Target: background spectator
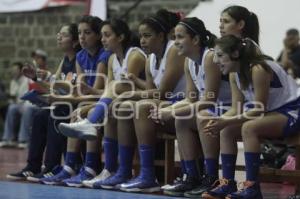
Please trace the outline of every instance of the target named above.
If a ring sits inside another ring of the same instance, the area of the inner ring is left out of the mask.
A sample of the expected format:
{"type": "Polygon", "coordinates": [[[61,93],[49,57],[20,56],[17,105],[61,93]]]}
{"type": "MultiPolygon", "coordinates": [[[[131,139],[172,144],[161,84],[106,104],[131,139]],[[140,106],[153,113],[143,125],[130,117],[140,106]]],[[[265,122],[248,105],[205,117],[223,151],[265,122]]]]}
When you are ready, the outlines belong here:
{"type": "Polygon", "coordinates": [[[296,29],[290,29],[286,32],[286,36],[283,41],[284,45],[284,48],[281,53],[277,60],[282,66],[285,70],[295,78],[299,78],[300,76],[300,54],[299,35],[299,31],[296,29]]]}

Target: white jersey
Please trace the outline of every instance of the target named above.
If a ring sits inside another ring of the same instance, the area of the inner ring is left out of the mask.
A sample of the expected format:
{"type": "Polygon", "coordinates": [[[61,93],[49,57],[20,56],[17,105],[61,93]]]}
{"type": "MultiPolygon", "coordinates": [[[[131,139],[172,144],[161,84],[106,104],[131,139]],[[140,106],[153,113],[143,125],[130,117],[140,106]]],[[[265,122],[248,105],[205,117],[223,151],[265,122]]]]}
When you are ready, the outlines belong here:
{"type": "MultiPolygon", "coordinates": [[[[296,83],[294,79],[283,70],[281,66],[277,63],[276,62],[267,60],[266,62],[270,67],[273,72],[273,79],[270,84],[269,94],[268,98],[267,107],[267,111],[270,111],[278,108],[284,105],[297,99],[300,95],[300,88],[296,83]]],[[[247,101],[252,102],[254,101],[254,90],[252,85],[250,85],[248,89],[244,90],[241,89],[241,86],[238,75],[236,72],[235,77],[238,88],[242,91],[247,101]]]]}
{"type": "Polygon", "coordinates": [[[125,55],[125,57],[122,62],[123,63],[120,63],[115,53],[114,55],[112,65],[113,76],[114,80],[121,80],[121,74],[129,72],[128,71],[128,61],[129,55],[130,55],[132,51],[138,51],[142,53],[145,57],[146,59],[146,55],[145,54],[140,48],[136,47],[132,47],[128,49],[125,55]]]}
{"type": "MultiPolygon", "coordinates": [[[[205,69],[204,65],[206,56],[207,56],[208,52],[210,52],[210,49],[206,48],[204,51],[200,65],[198,64],[194,61],[192,59],[188,58],[188,65],[190,74],[193,81],[199,93],[199,98],[201,98],[204,94],[205,88],[206,90],[205,81],[205,69]],[[196,74],[196,70],[197,64],[198,66],[198,74],[196,74]]],[[[217,101],[217,103],[230,104],[231,104],[231,90],[229,80],[223,80],[223,78],[222,77],[221,84],[219,90],[217,101]]]]}
{"type": "MultiPolygon", "coordinates": [[[[150,72],[152,76],[156,88],[160,88],[160,84],[165,72],[165,70],[167,59],[167,55],[170,49],[174,44],[174,41],[169,41],[167,44],[164,55],[163,56],[160,62],[158,69],[156,68],[157,62],[157,60],[155,54],[151,54],[149,60],[150,58],[150,72]]],[[[170,97],[171,98],[175,96],[176,95],[181,95],[183,98],[184,94],[186,85],[186,80],[184,74],[183,74],[181,78],[177,84],[170,97]]]]}

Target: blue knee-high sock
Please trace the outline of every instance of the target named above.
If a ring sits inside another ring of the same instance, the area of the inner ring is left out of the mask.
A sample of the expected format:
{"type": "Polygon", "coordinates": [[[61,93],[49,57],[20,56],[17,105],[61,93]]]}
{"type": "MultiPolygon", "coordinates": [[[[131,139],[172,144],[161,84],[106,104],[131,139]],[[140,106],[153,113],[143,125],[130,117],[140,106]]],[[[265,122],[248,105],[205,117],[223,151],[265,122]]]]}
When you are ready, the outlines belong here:
{"type": "Polygon", "coordinates": [[[105,137],[104,136],[103,148],[104,146],[105,160],[105,167],[108,171],[113,172],[115,172],[117,167],[118,149],[118,144],[117,140],[111,138],[105,137]]]}
{"type": "Polygon", "coordinates": [[[181,170],[182,174],[186,174],[187,172],[185,165],[185,161],[183,160],[181,160],[180,163],[181,166],[181,170]]]}
{"type": "Polygon", "coordinates": [[[235,177],[235,168],[237,155],[233,154],[221,154],[222,165],[223,177],[227,179],[232,179],[232,181],[235,177]]]}
{"type": "Polygon", "coordinates": [[[99,153],[92,152],[88,152],[86,153],[85,162],[85,166],[91,168],[96,172],[98,172],[100,168],[99,169],[100,165],[100,157],[99,153]]]}
{"type": "Polygon", "coordinates": [[[72,168],[73,169],[75,169],[76,164],[77,164],[80,157],[79,153],[75,152],[67,152],[65,158],[65,165],[66,165],[72,168]]]}
{"type": "Polygon", "coordinates": [[[188,175],[189,176],[199,177],[199,172],[197,167],[197,163],[196,160],[184,160],[186,171],[186,172],[188,175]]]}
{"type": "Polygon", "coordinates": [[[253,181],[257,181],[258,173],[259,173],[260,161],[260,153],[249,152],[245,152],[245,158],[246,176],[246,180],[253,181]]]}
{"type": "Polygon", "coordinates": [[[88,117],[88,120],[92,123],[102,122],[105,116],[105,113],[109,105],[113,100],[114,99],[108,98],[100,98],[100,100],[98,101],[94,110],[88,117]]]}
{"type": "Polygon", "coordinates": [[[120,164],[119,168],[121,173],[125,176],[131,177],[132,173],[132,165],[134,153],[134,147],[131,146],[119,145],[119,152],[120,164]]]}
{"type": "Polygon", "coordinates": [[[140,176],[143,176],[141,177],[149,179],[153,179],[155,178],[154,163],[154,146],[148,145],[141,145],[140,144],[139,149],[141,164],[141,169],[140,176]]]}
{"type": "Polygon", "coordinates": [[[206,158],[205,161],[205,168],[206,174],[210,176],[214,176],[217,177],[218,175],[218,159],[212,158],[206,158]]]}

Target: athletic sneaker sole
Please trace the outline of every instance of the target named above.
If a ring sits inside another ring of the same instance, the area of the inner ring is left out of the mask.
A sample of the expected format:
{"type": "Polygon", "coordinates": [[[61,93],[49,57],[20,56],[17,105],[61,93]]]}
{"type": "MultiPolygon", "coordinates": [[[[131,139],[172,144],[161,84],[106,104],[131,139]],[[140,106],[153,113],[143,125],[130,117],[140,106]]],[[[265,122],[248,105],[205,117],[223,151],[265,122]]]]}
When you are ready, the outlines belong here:
{"type": "Polygon", "coordinates": [[[183,197],[184,196],[184,192],[176,192],[168,190],[164,190],[163,192],[165,195],[179,197],[183,197]]]}
{"type": "Polygon", "coordinates": [[[77,131],[74,130],[69,128],[62,125],[59,125],[59,129],[62,134],[68,137],[75,138],[79,138],[81,136],[81,132],[77,131]]]}
{"type": "Polygon", "coordinates": [[[190,194],[192,193],[186,192],[184,193],[184,197],[191,198],[201,198],[201,195],[205,192],[209,191],[211,188],[206,188],[208,189],[201,191],[203,192],[198,191],[200,192],[196,194],[197,193],[194,194],[190,194]]]}
{"type": "Polygon", "coordinates": [[[115,186],[105,185],[101,185],[101,188],[111,190],[115,188],[115,186]]]}
{"type": "Polygon", "coordinates": [[[40,182],[40,178],[29,177],[26,178],[27,180],[28,181],[36,183],[40,182]]]}
{"type": "Polygon", "coordinates": [[[89,188],[93,188],[93,184],[96,182],[89,183],[91,182],[82,182],[83,186],[89,188]]]}
{"type": "Polygon", "coordinates": [[[58,182],[51,182],[45,181],[41,181],[41,183],[48,185],[60,185],[64,183],[58,182]]]}
{"type": "Polygon", "coordinates": [[[120,190],[121,186],[122,183],[118,183],[120,184],[112,185],[101,185],[101,188],[111,190],[120,190]]]}
{"type": "Polygon", "coordinates": [[[64,183],[69,187],[74,187],[78,188],[83,187],[83,184],[67,183],[64,183]]]}
{"type": "Polygon", "coordinates": [[[62,134],[68,137],[75,138],[77,138],[87,140],[95,140],[97,139],[97,135],[95,134],[84,134],[80,131],[77,131],[69,128],[62,125],[59,125],[59,129],[62,134]]]}
{"type": "Polygon", "coordinates": [[[97,139],[97,135],[95,134],[82,134],[78,137],[81,139],[90,141],[95,140],[97,139]]]}
{"type": "Polygon", "coordinates": [[[152,187],[150,188],[142,188],[144,189],[138,188],[130,188],[132,189],[124,188],[120,188],[120,190],[127,192],[135,192],[148,193],[159,192],[161,190],[160,187],[152,187]]]}
{"type": "Polygon", "coordinates": [[[19,181],[23,180],[26,180],[26,177],[20,177],[8,175],[6,175],[6,178],[10,180],[21,180],[19,181]]]}

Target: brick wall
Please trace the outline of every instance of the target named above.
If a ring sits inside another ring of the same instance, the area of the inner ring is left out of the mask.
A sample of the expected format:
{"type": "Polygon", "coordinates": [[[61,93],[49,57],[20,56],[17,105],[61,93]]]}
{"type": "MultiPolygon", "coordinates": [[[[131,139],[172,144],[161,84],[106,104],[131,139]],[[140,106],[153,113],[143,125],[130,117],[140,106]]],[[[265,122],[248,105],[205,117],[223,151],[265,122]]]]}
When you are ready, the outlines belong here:
{"type": "MultiPolygon", "coordinates": [[[[42,11],[21,13],[0,14],[0,78],[6,80],[8,79],[7,75],[7,69],[12,62],[30,60],[30,54],[34,49],[39,48],[43,49],[49,54],[48,62],[53,71],[59,62],[62,54],[57,48],[56,41],[56,34],[61,25],[77,21],[84,12],[85,14],[86,8],[84,4],[78,4],[67,7],[48,8],[42,11]]],[[[135,29],[139,21],[150,14],[155,13],[158,9],[163,8],[174,10],[179,10],[188,13],[192,8],[196,6],[199,0],[144,0],[140,5],[131,12],[126,20],[130,23],[131,28],[135,29]]],[[[135,2],[131,0],[123,1],[117,0],[108,0],[108,3],[110,16],[120,16],[135,2]]]]}

